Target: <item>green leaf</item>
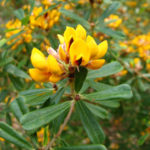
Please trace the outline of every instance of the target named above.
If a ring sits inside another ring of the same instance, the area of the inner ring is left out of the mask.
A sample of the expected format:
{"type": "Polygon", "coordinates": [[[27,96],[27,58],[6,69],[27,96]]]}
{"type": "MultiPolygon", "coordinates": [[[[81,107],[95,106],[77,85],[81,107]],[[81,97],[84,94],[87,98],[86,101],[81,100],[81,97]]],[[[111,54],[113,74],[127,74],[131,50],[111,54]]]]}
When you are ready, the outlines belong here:
{"type": "Polygon", "coordinates": [[[0,49],[7,41],[7,40],[3,38],[3,39],[0,40],[0,49]]]}
{"type": "Polygon", "coordinates": [[[137,86],[141,92],[145,92],[147,89],[148,91],[149,85],[147,86],[142,79],[138,78],[137,81],[138,86],[137,84],[137,86]]]}
{"type": "Polygon", "coordinates": [[[0,67],[4,66],[13,61],[13,58],[11,57],[7,58],[4,58],[0,60],[0,67]]]}
{"type": "Polygon", "coordinates": [[[88,72],[87,79],[97,78],[101,77],[105,77],[116,73],[121,71],[122,69],[123,71],[123,68],[121,64],[117,62],[113,62],[105,65],[101,68],[97,70],[93,70],[88,72]]]}
{"type": "Polygon", "coordinates": [[[99,124],[96,120],[93,115],[90,111],[82,101],[78,101],[80,102],[77,102],[77,111],[79,114],[81,121],[86,132],[88,136],[92,142],[92,143],[97,144],[103,143],[103,142],[105,138],[105,137],[104,133],[99,124]]]}
{"type": "Polygon", "coordinates": [[[120,39],[124,39],[125,38],[125,34],[121,31],[117,31],[107,27],[103,26],[96,26],[95,31],[97,32],[101,32],[105,34],[114,38],[120,39]]]}
{"type": "Polygon", "coordinates": [[[59,89],[54,95],[55,96],[52,96],[51,100],[52,98],[52,102],[55,102],[53,103],[58,104],[65,91],[65,88],[63,87],[59,89]]]}
{"type": "Polygon", "coordinates": [[[107,119],[108,117],[108,111],[107,111],[103,108],[97,105],[92,104],[90,103],[84,102],[89,110],[96,116],[102,118],[103,119],[107,119]]]}
{"type": "Polygon", "coordinates": [[[98,101],[104,100],[108,100],[112,99],[110,100],[117,99],[128,99],[132,97],[132,92],[130,86],[126,84],[124,84],[114,87],[101,91],[89,94],[85,94],[84,96],[88,99],[98,101]]]}
{"type": "Polygon", "coordinates": [[[22,19],[21,20],[22,25],[27,25],[29,22],[29,16],[27,16],[22,19]]]}
{"type": "Polygon", "coordinates": [[[114,100],[113,101],[111,100],[104,101],[106,100],[102,101],[99,101],[98,103],[104,106],[112,108],[116,108],[120,106],[120,103],[118,101],[114,100]]]}
{"type": "Polygon", "coordinates": [[[30,9],[29,15],[30,13],[30,16],[32,12],[35,4],[35,1],[33,0],[28,0],[31,8],[30,9]]]}
{"type": "Polygon", "coordinates": [[[147,139],[150,135],[148,132],[147,134],[146,134],[141,137],[140,138],[138,141],[138,145],[140,146],[144,144],[147,139]]]}
{"type": "Polygon", "coordinates": [[[5,71],[17,77],[25,78],[26,79],[30,79],[30,76],[20,69],[18,69],[15,65],[11,64],[10,64],[5,67],[5,71]]]}
{"type": "Polygon", "coordinates": [[[120,3],[118,2],[113,2],[103,13],[98,20],[100,24],[102,21],[105,21],[103,20],[112,14],[115,13],[118,8],[120,7],[120,3]]]}
{"type": "Polygon", "coordinates": [[[88,72],[86,68],[82,67],[79,67],[79,70],[76,69],[75,74],[75,91],[78,92],[79,92],[82,87],[85,80],[88,72]]]}
{"type": "Polygon", "coordinates": [[[86,29],[90,29],[90,25],[89,25],[88,21],[74,13],[65,9],[61,8],[60,11],[62,14],[76,21],[78,22],[76,23],[82,24],[86,29]]]}
{"type": "Polygon", "coordinates": [[[21,97],[22,95],[25,99],[25,103],[31,106],[35,105],[42,104],[49,98],[50,98],[50,97],[53,93],[53,89],[46,88],[44,89],[36,89],[24,91],[19,93],[21,97]]]}
{"type": "Polygon", "coordinates": [[[0,123],[0,137],[1,137],[14,144],[20,147],[24,148],[28,150],[31,150],[32,149],[32,145],[31,147],[30,143],[27,142],[25,138],[16,131],[10,126],[5,123],[1,122],[0,123]]]}
{"type": "Polygon", "coordinates": [[[19,79],[21,78],[15,77],[13,75],[9,75],[9,78],[11,81],[16,90],[21,90],[24,86],[23,82],[19,79]]]}
{"type": "Polygon", "coordinates": [[[0,91],[0,102],[4,100],[8,94],[8,90],[4,89],[5,90],[0,91]]]}
{"type": "Polygon", "coordinates": [[[111,86],[103,83],[92,81],[94,80],[88,80],[89,86],[97,91],[100,91],[105,90],[113,87],[111,86]]]}
{"type": "Polygon", "coordinates": [[[56,118],[60,115],[70,107],[70,103],[72,102],[66,102],[59,104],[50,106],[48,107],[33,111],[34,112],[30,112],[26,114],[21,118],[21,122],[23,126],[24,129],[27,130],[31,130],[36,129],[42,126],[47,124],[56,118]]]}
{"type": "Polygon", "coordinates": [[[28,108],[25,104],[24,99],[21,97],[19,97],[17,98],[11,102],[10,107],[11,110],[17,119],[20,120],[21,117],[28,112],[29,112],[28,108]]]}
{"type": "Polygon", "coordinates": [[[37,94],[44,94],[46,92],[50,92],[53,90],[49,88],[44,88],[46,89],[36,89],[26,90],[19,93],[21,96],[30,96],[37,95],[40,96],[37,94]]]}
{"type": "Polygon", "coordinates": [[[20,8],[16,10],[15,9],[14,13],[16,17],[20,20],[21,20],[25,17],[24,10],[21,8],[20,8]]]}
{"type": "Polygon", "coordinates": [[[98,145],[88,145],[74,146],[63,147],[61,148],[56,148],[56,150],[107,150],[105,146],[100,144],[96,144],[98,145]]]}

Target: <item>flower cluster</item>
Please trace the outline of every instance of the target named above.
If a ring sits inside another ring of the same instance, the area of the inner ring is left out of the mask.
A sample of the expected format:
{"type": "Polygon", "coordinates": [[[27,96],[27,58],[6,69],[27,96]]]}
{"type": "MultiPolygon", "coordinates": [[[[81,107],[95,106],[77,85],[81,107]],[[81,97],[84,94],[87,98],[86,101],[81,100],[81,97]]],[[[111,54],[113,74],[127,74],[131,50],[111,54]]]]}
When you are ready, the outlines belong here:
{"type": "Polygon", "coordinates": [[[15,42],[13,46],[12,45],[12,50],[16,49],[18,45],[19,45],[25,42],[28,43],[32,40],[32,34],[31,36],[32,30],[27,27],[23,26],[22,25],[21,21],[17,19],[15,20],[8,21],[7,25],[6,23],[6,28],[8,29],[8,33],[7,31],[5,35],[7,39],[8,38],[9,38],[14,35],[22,31],[23,30],[24,32],[20,34],[15,38],[14,38],[6,43],[9,45],[13,43],[14,42],[15,42]]]}
{"type": "Polygon", "coordinates": [[[60,11],[59,13],[57,9],[54,9],[50,11],[50,10],[48,11],[43,15],[40,14],[43,12],[43,8],[42,6],[40,7],[34,7],[34,8],[29,20],[30,20],[30,24],[32,28],[37,27],[41,28],[45,30],[51,28],[54,24],[58,22],[60,15],[60,11]]]}
{"type": "Polygon", "coordinates": [[[122,22],[122,20],[123,19],[119,18],[119,16],[112,14],[111,15],[103,21],[105,21],[105,23],[107,23],[110,28],[114,28],[114,29],[119,27],[122,22]]]}
{"type": "Polygon", "coordinates": [[[35,81],[44,82],[50,81],[51,82],[56,82],[65,77],[69,76],[70,71],[69,68],[79,68],[81,65],[90,69],[99,69],[105,63],[105,59],[100,59],[106,54],[108,46],[107,41],[104,41],[97,45],[97,44],[94,39],[90,35],[86,35],[86,30],[80,25],[78,25],[75,29],[71,27],[67,27],[63,35],[58,35],[58,38],[60,42],[60,44],[57,51],[56,52],[53,48],[49,48],[48,51],[49,55],[46,58],[43,53],[37,49],[35,47],[32,51],[31,57],[31,61],[33,65],[35,68],[29,70],[30,75],[35,81]]]}

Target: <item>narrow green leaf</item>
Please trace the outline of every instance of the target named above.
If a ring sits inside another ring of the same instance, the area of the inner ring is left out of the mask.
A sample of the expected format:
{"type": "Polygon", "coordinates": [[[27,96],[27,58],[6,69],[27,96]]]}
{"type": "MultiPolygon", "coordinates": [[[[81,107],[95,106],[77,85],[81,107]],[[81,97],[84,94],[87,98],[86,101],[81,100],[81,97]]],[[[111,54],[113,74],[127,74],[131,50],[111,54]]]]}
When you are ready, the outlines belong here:
{"type": "Polygon", "coordinates": [[[74,146],[63,147],[61,148],[56,148],[56,150],[107,150],[105,146],[100,144],[96,144],[98,145],[88,145],[74,146]]]}
{"type": "Polygon", "coordinates": [[[21,20],[25,17],[24,10],[21,8],[20,8],[16,10],[15,9],[14,13],[16,17],[20,20],[21,20]]]}
{"type": "Polygon", "coordinates": [[[102,83],[93,81],[94,80],[88,80],[89,86],[97,91],[100,91],[108,89],[112,87],[112,86],[102,83]]]}
{"type": "Polygon", "coordinates": [[[27,96],[23,97],[25,98],[26,105],[27,104],[30,106],[38,105],[42,104],[47,100],[51,97],[49,96],[53,93],[48,93],[50,92],[47,93],[40,95],[41,94],[37,95],[31,96],[27,96]]]}
{"type": "Polygon", "coordinates": [[[102,118],[103,119],[107,119],[108,117],[108,111],[107,111],[103,108],[97,105],[92,104],[90,103],[84,102],[89,110],[96,116],[102,118]]]}
{"type": "Polygon", "coordinates": [[[50,98],[50,97],[53,93],[53,89],[46,88],[44,89],[37,89],[24,91],[19,93],[21,95],[19,96],[23,96],[25,100],[25,103],[31,106],[42,104],[49,98],[50,98]]]}
{"type": "Polygon", "coordinates": [[[52,96],[51,100],[52,98],[52,102],[55,102],[53,103],[58,104],[61,99],[61,98],[63,95],[65,91],[65,88],[63,87],[59,89],[54,95],[55,96],[52,96]]]}
{"type": "Polygon", "coordinates": [[[65,9],[61,8],[60,11],[61,13],[70,18],[78,22],[78,23],[83,25],[86,29],[90,29],[90,26],[87,20],[86,20],[74,13],[65,9]]]}
{"type": "Polygon", "coordinates": [[[72,102],[66,102],[59,104],[50,106],[48,107],[33,111],[34,112],[30,112],[26,114],[21,118],[21,122],[23,126],[23,128],[27,130],[31,130],[36,129],[42,126],[47,124],[53,120],[65,111],[70,107],[70,103],[72,102]]]}
{"type": "Polygon", "coordinates": [[[122,69],[123,71],[123,68],[121,64],[117,62],[113,62],[105,65],[101,68],[97,70],[93,70],[88,72],[87,79],[97,78],[100,77],[105,77],[116,73],[121,71],[122,69]]]}
{"type": "Polygon", "coordinates": [[[0,49],[7,41],[7,40],[3,38],[3,39],[0,40],[0,49]]]}
{"type": "Polygon", "coordinates": [[[114,87],[101,91],[89,94],[86,94],[84,95],[87,99],[92,100],[99,101],[104,100],[108,100],[112,99],[110,100],[117,99],[128,99],[132,97],[132,92],[130,86],[126,84],[124,84],[114,87]]]}
{"type": "Polygon", "coordinates": [[[98,25],[100,26],[96,26],[95,31],[104,33],[105,34],[114,38],[121,39],[125,38],[125,34],[121,31],[117,31],[107,27],[103,26],[102,26],[98,25]]]}
{"type": "Polygon", "coordinates": [[[85,80],[88,72],[86,68],[82,67],[79,67],[79,70],[76,69],[75,74],[75,88],[76,92],[79,92],[82,87],[85,80]]]}
{"type": "Polygon", "coordinates": [[[27,16],[22,19],[21,20],[22,25],[27,25],[29,22],[29,16],[27,16]]]}
{"type": "Polygon", "coordinates": [[[138,145],[140,146],[144,144],[147,139],[150,135],[148,132],[147,134],[146,134],[141,137],[140,138],[138,141],[138,145]]]}
{"type": "Polygon", "coordinates": [[[6,97],[8,93],[8,90],[4,89],[5,90],[0,91],[0,102],[4,100],[6,97]]]}
{"type": "Polygon", "coordinates": [[[103,101],[102,101],[97,102],[103,106],[104,106],[112,108],[116,108],[120,106],[120,103],[118,101],[114,100],[113,101],[111,100],[106,100],[108,101],[105,100],[103,101]]]}
{"type": "Polygon", "coordinates": [[[25,104],[24,99],[21,97],[19,97],[17,98],[11,102],[10,107],[10,108],[17,119],[20,120],[21,117],[28,112],[29,112],[28,108],[25,104]]]}
{"type": "Polygon", "coordinates": [[[13,75],[18,77],[30,79],[30,76],[20,69],[16,67],[16,66],[12,64],[8,64],[4,69],[5,69],[5,71],[13,75]]]}
{"type": "Polygon", "coordinates": [[[90,111],[82,101],[78,101],[80,102],[77,102],[77,111],[79,114],[81,121],[86,132],[88,136],[92,142],[92,143],[97,144],[103,143],[103,142],[105,138],[105,137],[104,133],[99,124],[96,120],[93,115],[90,111]]]}
{"type": "Polygon", "coordinates": [[[98,20],[100,24],[105,18],[106,18],[112,14],[116,12],[116,10],[120,7],[120,3],[118,2],[113,2],[103,13],[98,20]]]}
{"type": "Polygon", "coordinates": [[[9,77],[9,78],[11,81],[16,90],[18,90],[18,91],[22,89],[24,86],[23,82],[21,82],[20,78],[16,77],[14,77],[14,76],[10,74],[9,77]]]}
{"type": "Polygon", "coordinates": [[[13,58],[11,57],[7,58],[4,58],[0,60],[0,67],[4,66],[13,61],[13,58]]]}
{"type": "Polygon", "coordinates": [[[46,88],[42,89],[36,89],[26,90],[19,93],[21,96],[30,96],[37,95],[40,96],[37,94],[43,94],[47,92],[51,92],[53,90],[50,88],[46,88]]]}
{"type": "Polygon", "coordinates": [[[16,131],[10,126],[5,123],[1,122],[0,123],[0,137],[1,137],[14,144],[20,147],[24,148],[28,150],[31,150],[32,149],[32,145],[31,147],[30,143],[27,142],[25,138],[16,131]]]}
{"type": "Polygon", "coordinates": [[[35,4],[35,1],[33,0],[28,0],[31,8],[30,9],[29,15],[30,13],[30,16],[32,12],[35,4]]]}

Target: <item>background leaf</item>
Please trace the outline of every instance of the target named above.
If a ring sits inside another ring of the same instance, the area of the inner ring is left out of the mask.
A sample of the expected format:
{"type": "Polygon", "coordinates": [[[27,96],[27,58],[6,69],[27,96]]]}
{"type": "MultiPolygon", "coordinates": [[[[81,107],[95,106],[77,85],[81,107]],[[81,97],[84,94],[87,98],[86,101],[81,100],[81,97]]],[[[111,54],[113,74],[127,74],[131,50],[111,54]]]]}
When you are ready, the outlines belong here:
{"type": "Polygon", "coordinates": [[[10,107],[13,113],[18,120],[20,120],[21,117],[28,112],[29,112],[28,108],[25,104],[24,99],[21,97],[19,97],[17,98],[11,102],[10,107]]]}
{"type": "Polygon", "coordinates": [[[89,79],[103,77],[111,75],[121,71],[122,69],[123,71],[123,68],[121,64],[117,62],[113,62],[105,65],[101,68],[97,70],[93,70],[88,72],[87,79],[89,79]]]}
{"type": "Polygon", "coordinates": [[[71,146],[59,148],[56,148],[56,150],[106,150],[106,147],[103,145],[98,144],[96,145],[89,145],[75,146],[71,146]]]}
{"type": "Polygon", "coordinates": [[[96,120],[93,115],[82,101],[78,101],[80,102],[77,102],[77,111],[79,114],[81,121],[86,132],[92,143],[97,144],[103,143],[103,142],[105,138],[105,137],[104,133],[99,124],[96,120]]]}
{"type": "Polygon", "coordinates": [[[45,125],[50,122],[61,114],[65,111],[70,107],[70,101],[66,102],[60,104],[54,105],[47,107],[37,110],[30,112],[26,114],[21,118],[21,122],[23,126],[24,129],[27,130],[31,130],[36,129],[44,125],[45,125]]]}
{"type": "Polygon", "coordinates": [[[15,66],[16,65],[10,64],[8,65],[4,68],[6,72],[7,72],[15,76],[23,78],[30,79],[30,76],[20,69],[15,66]]]}
{"type": "Polygon", "coordinates": [[[132,97],[132,92],[130,86],[126,84],[124,84],[114,87],[101,91],[89,94],[86,94],[84,95],[87,99],[96,101],[105,100],[122,99],[120,98],[124,99],[128,99],[132,97]]]}
{"type": "Polygon", "coordinates": [[[1,122],[0,123],[0,137],[1,137],[12,143],[13,143],[18,146],[24,148],[28,150],[32,149],[32,145],[31,147],[30,143],[28,143],[22,135],[21,135],[10,126],[5,123],[1,122]]]}
{"type": "Polygon", "coordinates": [[[90,25],[89,25],[88,21],[87,21],[83,18],[72,12],[64,9],[62,8],[61,7],[60,11],[62,14],[78,22],[78,24],[82,24],[85,28],[90,29],[90,25]]]}

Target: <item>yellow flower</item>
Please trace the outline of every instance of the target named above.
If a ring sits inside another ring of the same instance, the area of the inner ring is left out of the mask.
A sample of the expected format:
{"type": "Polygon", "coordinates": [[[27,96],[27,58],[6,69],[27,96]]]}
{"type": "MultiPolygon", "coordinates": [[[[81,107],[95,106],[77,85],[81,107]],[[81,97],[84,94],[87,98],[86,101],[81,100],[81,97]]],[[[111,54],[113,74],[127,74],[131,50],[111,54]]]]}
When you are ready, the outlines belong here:
{"type": "Polygon", "coordinates": [[[6,141],[1,137],[0,137],[0,141],[3,141],[1,142],[6,141]]]}
{"type": "MultiPolygon", "coordinates": [[[[34,7],[32,14],[30,17],[30,24],[32,28],[37,27],[41,28],[46,30],[47,29],[51,28],[56,22],[58,22],[60,16],[60,12],[56,9],[54,9],[45,13],[44,15],[39,16],[42,11],[43,13],[43,8],[41,7],[34,7]]],[[[50,3],[48,0],[47,3],[50,3]]]]}
{"type": "Polygon", "coordinates": [[[48,128],[42,128],[37,132],[37,138],[39,143],[43,143],[44,142],[44,134],[46,134],[48,138],[48,142],[50,141],[50,132],[49,131],[48,128]],[[46,132],[46,133],[45,133],[46,132]]]}
{"type": "Polygon", "coordinates": [[[32,38],[32,34],[31,36],[32,30],[27,27],[22,26],[22,24],[20,20],[16,19],[17,20],[12,20],[7,22],[6,27],[6,28],[11,30],[12,28],[12,31],[10,31],[6,32],[5,36],[7,37],[5,38],[9,38],[14,35],[20,32],[21,32],[22,28],[25,32],[22,33],[15,38],[14,38],[6,43],[9,45],[12,44],[14,42],[15,42],[13,46],[10,48],[13,50],[15,49],[21,44],[25,41],[27,43],[31,42],[32,38]]]}
{"type": "Polygon", "coordinates": [[[137,3],[136,1],[127,1],[126,4],[131,7],[136,7],[137,3]]]}
{"type": "Polygon", "coordinates": [[[52,82],[54,83],[59,81],[62,77],[63,72],[64,72],[62,67],[59,63],[54,56],[50,55],[46,58],[42,52],[35,48],[33,48],[31,56],[31,60],[32,64],[35,68],[31,69],[29,69],[29,73],[33,80],[34,79],[35,81],[42,82],[52,82]]]}
{"type": "Polygon", "coordinates": [[[71,27],[67,27],[65,31],[63,37],[62,35],[58,35],[59,41],[60,41],[59,52],[60,59],[66,63],[68,63],[70,62],[72,66],[84,66],[90,69],[97,69],[101,67],[105,62],[105,60],[103,59],[99,59],[102,58],[106,53],[108,48],[108,44],[107,41],[104,41],[98,45],[97,45],[95,41],[92,37],[88,35],[87,37],[86,32],[86,30],[80,25],[78,25],[75,29],[71,27]]]}
{"type": "Polygon", "coordinates": [[[109,17],[104,20],[107,24],[108,22],[108,26],[112,28],[116,28],[119,27],[122,22],[122,19],[118,17],[120,16],[118,16],[113,14],[112,13],[109,17]],[[114,22],[111,22],[112,21],[114,22]],[[112,23],[109,23],[110,22],[112,23]]]}

